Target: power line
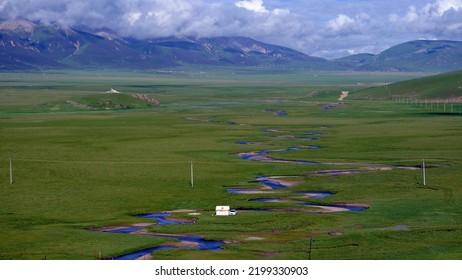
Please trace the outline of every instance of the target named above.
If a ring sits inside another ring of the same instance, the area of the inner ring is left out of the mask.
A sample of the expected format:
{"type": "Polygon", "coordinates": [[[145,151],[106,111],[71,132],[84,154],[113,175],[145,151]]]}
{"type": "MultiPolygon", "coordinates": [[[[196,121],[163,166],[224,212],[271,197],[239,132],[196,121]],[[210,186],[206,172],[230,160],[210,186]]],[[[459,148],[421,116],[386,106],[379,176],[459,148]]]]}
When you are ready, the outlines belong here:
{"type": "MultiPolygon", "coordinates": [[[[183,160],[185,161],[161,161],[163,160],[155,161],[87,161],[59,160],[54,160],[26,158],[8,158],[12,166],[12,160],[23,162],[53,163],[83,164],[190,164],[191,166],[191,161],[183,160]]],[[[371,163],[366,160],[363,162],[343,162],[342,159],[335,159],[329,158],[327,159],[316,159],[318,163],[313,165],[378,165],[382,164],[387,165],[392,165],[386,161],[375,162],[371,163]]],[[[269,161],[247,160],[242,160],[242,159],[237,162],[227,161],[194,161],[194,163],[199,164],[214,164],[235,165],[263,163],[287,165],[290,162],[276,162],[279,160],[285,160],[283,159],[273,159],[277,161],[275,162],[269,161]]],[[[409,162],[416,162],[416,159],[404,159],[400,160],[394,160],[395,163],[402,162],[402,163],[409,162]]],[[[434,161],[448,161],[448,159],[445,160],[441,159],[434,159],[434,161]]],[[[451,162],[460,162],[460,160],[452,159],[451,162]]]]}
{"type": "MultiPolygon", "coordinates": [[[[48,163],[58,163],[81,164],[190,164],[192,161],[83,161],[61,160],[52,160],[38,159],[18,158],[14,158],[15,161],[29,162],[48,163]]],[[[236,162],[214,161],[196,161],[193,163],[206,164],[229,164],[236,165],[236,162]]],[[[257,161],[250,162],[240,162],[239,164],[247,163],[251,164],[257,161]]]]}

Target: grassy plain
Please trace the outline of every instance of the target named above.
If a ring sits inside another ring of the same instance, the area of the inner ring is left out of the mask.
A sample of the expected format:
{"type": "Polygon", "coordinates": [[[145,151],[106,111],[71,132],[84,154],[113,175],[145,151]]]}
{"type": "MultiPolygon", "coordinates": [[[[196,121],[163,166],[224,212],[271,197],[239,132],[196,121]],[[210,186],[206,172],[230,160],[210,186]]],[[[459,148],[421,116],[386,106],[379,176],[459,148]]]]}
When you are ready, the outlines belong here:
{"type": "MultiPolygon", "coordinates": [[[[0,259],[90,259],[107,258],[164,243],[164,238],[95,232],[88,229],[111,225],[124,225],[146,222],[133,214],[181,209],[193,209],[203,213],[193,225],[150,226],[152,232],[196,234],[209,238],[231,241],[222,251],[174,250],[156,252],[153,257],[160,259],[307,259],[310,238],[314,238],[311,259],[460,259],[462,239],[461,197],[462,165],[462,118],[456,114],[436,114],[423,108],[393,102],[356,99],[355,92],[369,86],[412,78],[412,74],[283,73],[263,71],[207,69],[203,71],[186,70],[173,73],[124,73],[106,72],[2,73],[0,88],[0,259]],[[328,203],[361,203],[371,206],[367,211],[324,214],[241,212],[235,217],[213,217],[215,204],[236,207],[290,207],[281,203],[255,203],[247,199],[262,197],[291,197],[290,191],[335,191],[334,196],[316,200],[296,198],[301,201],[328,203]],[[159,100],[162,106],[139,106],[126,99],[131,109],[123,110],[91,109],[71,105],[77,102],[98,103],[103,92],[112,87],[127,94],[148,94],[159,100]],[[254,179],[259,175],[301,175],[302,184],[277,194],[228,194],[225,186],[261,186],[254,179]],[[244,161],[235,154],[241,152],[282,149],[318,144],[322,149],[307,149],[277,154],[277,158],[310,160],[323,163],[344,163],[344,165],[304,165],[244,161]],[[397,169],[333,176],[310,176],[315,170],[359,168],[355,163],[374,164],[420,165],[424,157],[427,163],[427,185],[423,187],[421,171],[397,169]],[[194,160],[195,182],[193,189],[189,184],[189,162],[194,160]],[[320,131],[319,139],[310,141],[294,136],[320,131]],[[341,90],[351,90],[350,96],[343,102],[337,102],[341,90]],[[9,161],[12,157],[14,185],[9,185],[9,161]],[[253,141],[254,145],[238,145],[237,141],[253,141]],[[288,115],[278,116],[273,110],[285,110],[288,115]]],[[[176,217],[191,218],[185,214],[178,213],[176,217]]]]}

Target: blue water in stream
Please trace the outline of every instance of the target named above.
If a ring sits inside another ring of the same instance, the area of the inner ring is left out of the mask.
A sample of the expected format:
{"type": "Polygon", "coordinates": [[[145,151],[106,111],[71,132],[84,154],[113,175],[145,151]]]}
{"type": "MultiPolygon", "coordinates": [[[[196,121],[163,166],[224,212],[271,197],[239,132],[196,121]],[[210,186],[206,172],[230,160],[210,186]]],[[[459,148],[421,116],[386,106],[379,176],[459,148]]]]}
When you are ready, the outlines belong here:
{"type": "Polygon", "coordinates": [[[293,160],[279,159],[273,158],[269,156],[269,153],[277,153],[294,151],[301,150],[300,148],[289,148],[285,150],[273,150],[269,151],[251,152],[243,153],[239,154],[240,159],[248,160],[264,162],[273,162],[286,163],[307,164],[320,164],[317,162],[301,160],[293,160]]]}
{"type": "Polygon", "coordinates": [[[151,219],[155,220],[159,226],[164,225],[184,224],[189,224],[194,222],[189,222],[170,220],[166,218],[172,214],[169,212],[165,212],[167,213],[153,213],[143,214],[137,215],[137,217],[151,219]]]}
{"type": "MultiPolygon", "coordinates": [[[[355,205],[339,204],[325,204],[325,205],[313,203],[305,202],[285,202],[285,203],[297,205],[301,205],[311,207],[318,207],[323,206],[345,210],[352,211],[364,211],[370,208],[366,206],[355,205]]],[[[278,202],[282,200],[279,198],[256,198],[254,199],[249,199],[249,201],[256,202],[278,202]]],[[[257,210],[262,211],[278,211],[266,208],[260,208],[257,210]]],[[[247,209],[238,209],[241,210],[250,210],[254,211],[257,209],[253,209],[249,208],[247,209]]],[[[278,210],[281,212],[286,212],[283,210],[278,210]]]]}
{"type": "Polygon", "coordinates": [[[270,198],[258,198],[250,199],[247,201],[260,202],[276,202],[280,200],[279,198],[272,198],[268,197],[270,198]]]}
{"type": "Polygon", "coordinates": [[[302,191],[298,192],[293,192],[296,194],[306,195],[310,195],[312,199],[313,198],[324,198],[326,197],[335,195],[335,193],[331,192],[326,192],[308,191],[302,191]]]}
{"type": "Polygon", "coordinates": [[[301,205],[310,206],[315,206],[313,207],[320,206],[324,206],[337,208],[341,209],[345,209],[349,211],[364,211],[370,208],[366,206],[352,205],[336,204],[322,205],[311,203],[304,203],[301,205]]]}
{"type": "MultiPolygon", "coordinates": [[[[307,202],[295,201],[283,201],[284,203],[296,205],[300,205],[312,207],[323,207],[323,206],[341,209],[351,211],[364,211],[370,208],[368,206],[364,206],[352,204],[319,204],[307,202]]],[[[257,177],[257,181],[273,189],[279,189],[288,188],[288,186],[276,181],[272,180],[267,177],[263,176],[257,177]]],[[[311,195],[311,198],[318,199],[328,197],[336,194],[332,192],[312,191],[302,191],[300,192],[294,192],[294,194],[307,195],[311,195]]],[[[280,202],[282,199],[275,197],[268,197],[264,198],[256,198],[250,199],[247,201],[256,202],[280,202]]],[[[284,212],[284,210],[277,210],[266,208],[238,208],[238,210],[254,211],[267,212],[271,212],[275,211],[284,212]]],[[[239,191],[234,191],[234,193],[239,193],[239,191]]],[[[232,190],[238,190],[237,188],[232,190]]]]}
{"type": "Polygon", "coordinates": [[[220,250],[224,249],[221,246],[225,243],[221,241],[205,240],[199,236],[190,236],[174,235],[152,234],[145,234],[151,236],[176,239],[182,241],[195,242],[199,244],[199,247],[195,248],[187,246],[158,246],[141,250],[131,253],[116,257],[114,260],[135,260],[140,258],[146,255],[157,251],[181,248],[203,250],[220,250]]]}
{"type": "Polygon", "coordinates": [[[258,178],[257,176],[257,181],[273,189],[276,189],[287,188],[287,186],[283,184],[273,180],[271,180],[267,177],[263,176],[259,176],[258,178]]]}
{"type": "Polygon", "coordinates": [[[238,194],[252,192],[260,192],[260,189],[256,188],[227,188],[226,192],[227,191],[229,193],[238,194]]]}
{"type": "Polygon", "coordinates": [[[285,111],[279,110],[268,109],[264,111],[271,112],[276,115],[279,116],[285,116],[289,114],[285,111]]]}
{"type": "MultiPolygon", "coordinates": [[[[200,236],[188,235],[189,236],[179,235],[173,235],[149,233],[141,234],[142,235],[174,239],[181,241],[194,242],[198,244],[198,247],[184,246],[158,246],[141,250],[113,258],[115,260],[135,260],[153,252],[164,250],[183,248],[184,249],[211,250],[222,250],[223,241],[207,240],[200,236]]],[[[167,218],[172,213],[168,212],[166,213],[152,213],[137,215],[137,217],[151,219],[156,221],[158,226],[180,224],[189,224],[194,222],[188,222],[168,220],[167,218]]],[[[134,226],[132,227],[127,227],[111,230],[99,230],[103,232],[129,234],[147,227],[143,226],[134,226]]]]}

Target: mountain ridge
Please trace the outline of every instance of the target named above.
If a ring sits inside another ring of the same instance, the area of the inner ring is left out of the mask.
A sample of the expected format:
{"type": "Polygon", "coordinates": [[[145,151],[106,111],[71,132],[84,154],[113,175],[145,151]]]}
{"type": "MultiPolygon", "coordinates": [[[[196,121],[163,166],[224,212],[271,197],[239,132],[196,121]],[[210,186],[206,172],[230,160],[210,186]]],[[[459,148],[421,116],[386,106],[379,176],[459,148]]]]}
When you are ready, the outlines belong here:
{"type": "Polygon", "coordinates": [[[462,69],[462,42],[458,41],[442,40],[416,40],[403,43],[389,48],[378,54],[358,54],[337,59],[331,60],[344,66],[353,67],[362,70],[373,69],[387,71],[422,71],[422,69],[432,69],[438,72],[447,72],[462,69]]]}
{"type": "Polygon", "coordinates": [[[462,42],[454,41],[411,41],[390,48],[378,54],[359,54],[331,60],[310,56],[301,52],[282,46],[264,43],[247,37],[227,37],[199,38],[180,36],[175,36],[142,40],[133,38],[123,38],[109,30],[83,31],[71,27],[54,24],[44,25],[22,20],[0,21],[0,70],[9,71],[34,70],[60,68],[80,69],[91,68],[115,68],[141,70],[158,69],[185,65],[206,66],[267,68],[272,69],[295,69],[345,71],[404,71],[445,72],[462,69],[462,42]]]}

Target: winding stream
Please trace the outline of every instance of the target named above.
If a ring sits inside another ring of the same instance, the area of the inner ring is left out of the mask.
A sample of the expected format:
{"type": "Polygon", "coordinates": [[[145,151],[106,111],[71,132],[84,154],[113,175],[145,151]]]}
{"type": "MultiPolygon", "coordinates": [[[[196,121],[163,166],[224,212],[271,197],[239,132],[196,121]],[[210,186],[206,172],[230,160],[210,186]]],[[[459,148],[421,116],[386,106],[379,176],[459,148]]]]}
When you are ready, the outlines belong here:
{"type": "MultiPolygon", "coordinates": [[[[146,228],[150,226],[183,225],[194,223],[196,221],[181,221],[168,218],[173,212],[165,212],[161,213],[149,213],[136,216],[140,218],[149,219],[156,222],[116,227],[103,227],[92,231],[123,234],[133,234],[170,239],[165,244],[122,255],[114,258],[116,260],[132,260],[150,257],[151,253],[158,251],[176,249],[217,250],[223,250],[224,241],[216,240],[205,240],[203,236],[193,235],[183,235],[150,233],[146,228]],[[175,239],[177,242],[170,241],[175,239]]],[[[368,205],[349,203],[339,203],[325,204],[300,201],[295,198],[321,199],[336,194],[326,191],[299,191],[291,192],[295,197],[290,198],[268,197],[247,199],[251,202],[268,203],[278,203],[296,206],[291,208],[272,208],[268,207],[242,208],[236,208],[240,211],[277,212],[314,214],[325,213],[332,213],[350,211],[363,211],[369,209],[368,205]]],[[[385,165],[381,164],[341,163],[323,163],[305,160],[291,160],[274,158],[270,154],[277,153],[283,153],[305,149],[320,150],[321,146],[303,146],[299,148],[291,148],[276,150],[271,150],[244,152],[237,154],[242,160],[277,163],[286,163],[308,165],[341,165],[358,166],[360,169],[330,170],[322,170],[314,171],[311,175],[338,175],[380,170],[390,170],[394,168],[419,169],[418,167],[385,165]]],[[[231,194],[257,194],[284,193],[284,189],[295,186],[301,182],[288,180],[283,176],[258,176],[255,181],[261,183],[265,187],[251,188],[228,187],[226,191],[231,194]]],[[[297,136],[289,135],[280,137],[295,138],[312,141],[319,139],[311,137],[321,135],[319,132],[310,132],[297,136]]],[[[186,120],[201,122],[215,122],[217,121],[192,118],[186,118],[186,120]]],[[[234,142],[241,145],[250,145],[259,143],[250,141],[234,142]]],[[[273,111],[278,115],[287,115],[285,111],[273,111]]],[[[282,132],[276,130],[266,129],[263,132],[282,132]]],[[[227,124],[237,124],[232,121],[227,124]]]]}
{"type": "MultiPolygon", "coordinates": [[[[238,208],[238,210],[251,211],[285,212],[291,212],[289,213],[297,212],[314,214],[325,213],[330,213],[350,211],[364,211],[370,208],[368,205],[351,203],[343,203],[323,204],[286,199],[275,197],[266,197],[264,198],[257,198],[249,199],[248,201],[254,202],[281,203],[299,206],[306,206],[308,209],[298,208],[238,208]]],[[[278,190],[288,188],[292,185],[296,185],[296,182],[284,182],[280,180],[264,176],[257,177],[257,181],[270,188],[278,190]]],[[[297,198],[302,198],[319,199],[335,195],[335,193],[326,191],[303,191],[299,192],[292,192],[292,194],[297,195],[297,198]]],[[[240,193],[236,188],[230,193],[240,193]]],[[[268,193],[265,190],[258,193],[268,193]]],[[[250,192],[240,192],[242,193],[248,193],[250,192]]],[[[243,190],[249,190],[248,188],[243,190]]],[[[255,188],[250,190],[256,190],[255,188]]]]}
{"type": "MultiPolygon", "coordinates": [[[[267,151],[251,152],[247,152],[239,153],[238,155],[241,159],[253,161],[267,162],[276,163],[284,163],[307,164],[312,165],[315,164],[320,164],[320,163],[312,161],[298,160],[293,160],[277,159],[269,156],[271,152],[272,153],[283,153],[287,152],[300,150],[302,148],[287,148],[289,149],[281,150],[271,150],[267,151]]],[[[318,149],[318,146],[314,146],[317,147],[312,149],[318,149]]]]}
{"type": "MultiPolygon", "coordinates": [[[[114,228],[112,227],[106,227],[98,229],[94,229],[93,231],[125,234],[134,234],[172,239],[180,242],[170,242],[167,244],[144,249],[112,258],[115,260],[133,260],[145,258],[154,252],[163,250],[178,249],[214,250],[223,250],[222,245],[226,244],[222,241],[216,240],[205,240],[202,236],[192,235],[182,235],[164,234],[148,233],[145,229],[153,224],[148,224],[124,226],[114,228]]],[[[195,221],[182,221],[167,219],[173,213],[169,212],[165,212],[163,213],[150,213],[137,215],[137,217],[154,220],[157,226],[191,224],[195,221]]]]}

